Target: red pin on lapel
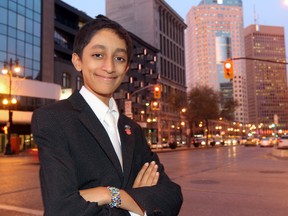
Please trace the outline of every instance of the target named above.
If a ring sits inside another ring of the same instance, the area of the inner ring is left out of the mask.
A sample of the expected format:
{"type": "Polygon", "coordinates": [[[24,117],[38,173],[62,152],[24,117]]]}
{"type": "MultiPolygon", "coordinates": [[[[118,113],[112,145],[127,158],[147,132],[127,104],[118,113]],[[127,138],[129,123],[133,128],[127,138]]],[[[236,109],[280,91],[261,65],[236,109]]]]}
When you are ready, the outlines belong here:
{"type": "Polygon", "coordinates": [[[132,128],[128,125],[125,125],[125,131],[127,135],[131,135],[132,134],[131,129],[132,128]]]}

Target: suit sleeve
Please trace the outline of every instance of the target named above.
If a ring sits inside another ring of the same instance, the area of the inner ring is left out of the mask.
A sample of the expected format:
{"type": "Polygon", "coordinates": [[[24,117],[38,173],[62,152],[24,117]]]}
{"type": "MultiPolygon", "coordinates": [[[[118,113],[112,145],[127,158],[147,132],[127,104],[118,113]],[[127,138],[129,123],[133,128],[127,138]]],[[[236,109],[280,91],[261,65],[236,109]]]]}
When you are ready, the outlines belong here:
{"type": "Polygon", "coordinates": [[[138,129],[141,131],[140,134],[142,146],[140,147],[141,151],[137,153],[143,156],[143,162],[151,161],[155,161],[159,166],[158,170],[160,174],[160,177],[157,186],[137,188],[135,189],[131,188],[125,189],[130,195],[142,208],[146,210],[146,214],[149,216],[150,215],[177,216],[179,212],[183,202],[183,198],[180,186],[176,183],[172,182],[165,172],[164,167],[160,162],[157,154],[152,152],[149,147],[143,134],[142,129],[138,129]]]}
{"type": "Polygon", "coordinates": [[[55,111],[42,109],[34,111],[32,119],[32,131],[34,138],[39,150],[40,168],[40,177],[41,189],[44,207],[45,216],[53,216],[57,215],[66,216],[84,216],[95,216],[114,215],[116,216],[129,215],[129,212],[119,209],[112,209],[107,206],[99,206],[94,202],[86,202],[79,193],[77,182],[77,173],[69,151],[69,146],[67,136],[68,136],[61,125],[66,125],[62,121],[59,115],[56,115],[55,111]]]}

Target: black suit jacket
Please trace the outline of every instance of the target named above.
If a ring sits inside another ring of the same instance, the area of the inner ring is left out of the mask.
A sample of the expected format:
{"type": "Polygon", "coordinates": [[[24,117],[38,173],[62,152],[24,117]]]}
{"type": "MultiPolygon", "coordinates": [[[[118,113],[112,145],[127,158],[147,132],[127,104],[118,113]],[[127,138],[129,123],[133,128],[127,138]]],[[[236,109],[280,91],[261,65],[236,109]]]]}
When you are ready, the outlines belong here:
{"type": "Polygon", "coordinates": [[[181,190],[179,186],[171,181],[164,171],[164,167],[160,162],[157,155],[151,151],[147,143],[140,126],[130,119],[125,116],[120,114],[118,125],[121,140],[121,144],[123,159],[123,172],[109,137],[101,123],[78,91],[72,94],[68,99],[60,101],[54,104],[43,107],[34,111],[32,119],[32,132],[39,149],[41,190],[43,199],[45,215],[50,216],[117,215],[130,215],[127,211],[106,206],[99,206],[93,202],[87,202],[79,195],[79,190],[100,186],[112,186],[126,190],[147,212],[147,215],[156,215],[177,216],[183,201],[181,190]],[[145,162],[149,162],[154,160],[159,166],[160,178],[157,186],[145,187],[134,189],[132,187],[135,178],[141,168],[145,162]],[[128,128],[132,132],[124,131],[128,128]]]}

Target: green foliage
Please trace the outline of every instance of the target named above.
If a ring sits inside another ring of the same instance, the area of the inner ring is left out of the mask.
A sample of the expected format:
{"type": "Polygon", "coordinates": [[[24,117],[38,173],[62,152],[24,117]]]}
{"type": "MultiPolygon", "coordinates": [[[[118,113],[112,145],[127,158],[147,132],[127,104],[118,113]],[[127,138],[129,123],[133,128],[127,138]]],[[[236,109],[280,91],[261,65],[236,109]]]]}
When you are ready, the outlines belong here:
{"type": "Polygon", "coordinates": [[[238,101],[234,100],[232,98],[225,101],[222,101],[221,106],[222,104],[221,109],[222,107],[220,114],[220,116],[224,118],[225,119],[232,121],[234,120],[234,113],[237,107],[239,106],[238,101]]]}
{"type": "Polygon", "coordinates": [[[219,93],[214,90],[210,87],[206,86],[201,86],[191,89],[191,90],[188,94],[188,110],[187,115],[189,122],[196,122],[201,120],[214,119],[218,119],[219,115],[220,112],[219,107],[220,100],[219,93]]]}

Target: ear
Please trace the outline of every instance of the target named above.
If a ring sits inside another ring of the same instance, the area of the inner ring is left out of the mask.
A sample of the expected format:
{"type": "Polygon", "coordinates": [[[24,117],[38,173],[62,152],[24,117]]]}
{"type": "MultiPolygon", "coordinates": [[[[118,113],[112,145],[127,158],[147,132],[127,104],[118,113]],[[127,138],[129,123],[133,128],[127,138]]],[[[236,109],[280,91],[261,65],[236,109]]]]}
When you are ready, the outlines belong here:
{"type": "Polygon", "coordinates": [[[81,59],[78,54],[74,53],[72,54],[72,58],[71,60],[76,70],[80,72],[81,70],[82,72],[82,63],[81,59]]]}

